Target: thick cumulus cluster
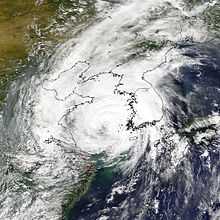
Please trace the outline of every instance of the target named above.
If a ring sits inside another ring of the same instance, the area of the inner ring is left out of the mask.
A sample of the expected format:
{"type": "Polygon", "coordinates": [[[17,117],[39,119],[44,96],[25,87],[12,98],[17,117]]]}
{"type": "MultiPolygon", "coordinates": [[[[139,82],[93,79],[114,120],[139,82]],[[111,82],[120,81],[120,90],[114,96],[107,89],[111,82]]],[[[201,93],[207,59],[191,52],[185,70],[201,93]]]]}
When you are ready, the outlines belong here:
{"type": "MultiPolygon", "coordinates": [[[[34,111],[35,121],[32,127],[33,132],[42,145],[50,136],[73,144],[73,146],[91,154],[106,152],[110,157],[115,157],[135,147],[140,140],[140,134],[143,129],[150,134],[159,133],[150,131],[159,129],[160,125],[164,123],[165,104],[157,88],[157,84],[161,78],[171,70],[187,62],[173,46],[172,42],[183,40],[189,35],[198,40],[206,39],[206,33],[200,34],[186,23],[178,28],[181,17],[180,5],[158,0],[153,2],[135,1],[123,2],[121,6],[111,10],[107,16],[101,18],[101,22],[92,26],[67,44],[74,46],[65,57],[56,58],[55,66],[44,80],[38,91],[38,102],[34,111]],[[144,51],[144,56],[134,55],[140,42],[145,42],[149,50],[144,51]],[[157,37],[155,42],[149,41],[153,35],[157,37]],[[161,44],[158,42],[167,42],[158,47],[152,44],[161,44]],[[170,62],[175,57],[175,63],[170,62]],[[157,19],[162,15],[164,19],[157,19]]],[[[200,28],[198,23],[196,28],[200,28]]]]}
{"type": "Polygon", "coordinates": [[[163,104],[161,98],[151,86],[141,79],[132,75],[128,76],[121,74],[117,74],[112,71],[99,73],[94,75],[86,76],[87,72],[90,70],[85,62],[79,62],[69,70],[62,72],[56,79],[50,80],[46,80],[43,86],[43,98],[46,102],[45,105],[37,106],[37,112],[43,120],[38,120],[40,132],[39,136],[43,142],[51,136],[67,141],[72,142],[73,147],[77,147],[87,153],[94,154],[105,152],[112,156],[116,156],[128,150],[136,145],[139,140],[138,135],[140,128],[155,125],[163,119],[163,104]],[[54,113],[51,109],[51,105],[55,106],[54,113]],[[51,118],[48,116],[50,111],[51,118]],[[86,66],[85,70],[82,66],[86,66]],[[59,108],[55,108],[58,104],[59,108]]]}

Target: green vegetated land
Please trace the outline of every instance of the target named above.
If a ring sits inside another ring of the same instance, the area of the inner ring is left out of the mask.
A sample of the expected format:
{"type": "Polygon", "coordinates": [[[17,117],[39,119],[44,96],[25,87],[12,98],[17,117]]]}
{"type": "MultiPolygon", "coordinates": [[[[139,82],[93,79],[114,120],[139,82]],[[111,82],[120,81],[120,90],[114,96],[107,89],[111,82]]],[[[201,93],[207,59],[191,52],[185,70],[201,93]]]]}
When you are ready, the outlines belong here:
{"type": "Polygon", "coordinates": [[[94,3],[89,0],[80,1],[76,0],[15,0],[11,1],[7,0],[1,0],[0,3],[0,107],[5,98],[7,89],[11,81],[15,79],[19,74],[17,68],[26,62],[27,58],[31,51],[35,54],[42,56],[48,53],[49,47],[52,47],[66,38],[65,24],[73,27],[89,19],[93,15],[95,14],[95,10],[94,3]]]}
{"type": "Polygon", "coordinates": [[[30,49],[32,45],[29,43],[28,36],[32,24],[37,23],[38,25],[42,25],[46,26],[48,23],[50,18],[54,16],[55,12],[55,5],[49,4],[49,2],[42,2],[42,4],[37,4],[36,0],[15,0],[11,1],[5,0],[1,0],[0,3],[0,104],[4,100],[6,93],[6,89],[10,81],[16,77],[16,70],[18,63],[21,63],[27,56],[30,49]]]}
{"type": "MultiPolygon", "coordinates": [[[[5,100],[10,83],[22,74],[22,69],[29,65],[30,56],[40,60],[46,59],[52,54],[54,47],[60,43],[64,42],[71,37],[76,27],[82,24],[88,23],[95,14],[94,0],[11,0],[0,0],[0,109],[5,100]]],[[[70,189],[65,198],[63,206],[63,216],[65,217],[74,204],[87,190],[96,170],[88,170],[78,185],[70,189]]]]}

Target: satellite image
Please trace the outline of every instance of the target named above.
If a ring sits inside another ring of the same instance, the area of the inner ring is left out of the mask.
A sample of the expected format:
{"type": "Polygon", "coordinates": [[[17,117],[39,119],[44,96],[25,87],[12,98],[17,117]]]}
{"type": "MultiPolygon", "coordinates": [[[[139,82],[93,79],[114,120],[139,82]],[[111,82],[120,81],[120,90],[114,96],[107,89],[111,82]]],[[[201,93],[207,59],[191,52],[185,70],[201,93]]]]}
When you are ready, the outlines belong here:
{"type": "Polygon", "coordinates": [[[220,0],[0,0],[0,220],[220,220],[220,0]]]}

